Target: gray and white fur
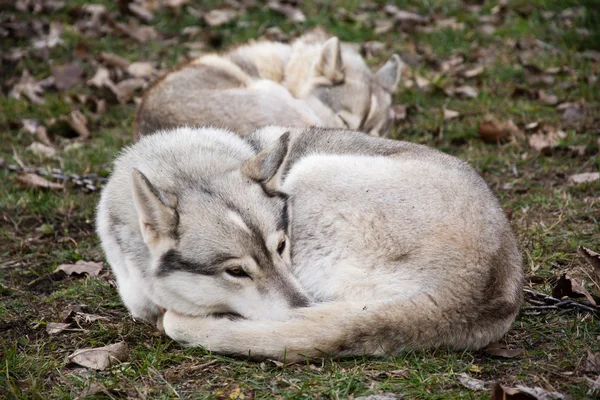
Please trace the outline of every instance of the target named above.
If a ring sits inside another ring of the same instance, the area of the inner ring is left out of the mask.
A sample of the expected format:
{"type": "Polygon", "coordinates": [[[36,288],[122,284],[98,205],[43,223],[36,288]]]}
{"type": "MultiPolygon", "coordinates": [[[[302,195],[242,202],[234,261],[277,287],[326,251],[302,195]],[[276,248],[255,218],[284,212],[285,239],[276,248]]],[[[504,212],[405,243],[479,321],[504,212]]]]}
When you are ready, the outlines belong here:
{"type": "Polygon", "coordinates": [[[175,340],[225,354],[295,361],[308,357],[393,354],[405,349],[448,347],[454,349],[478,349],[500,338],[511,327],[521,302],[522,263],[517,244],[498,201],[478,174],[467,163],[424,146],[372,137],[353,132],[315,128],[268,127],[255,132],[243,142],[229,133],[208,129],[167,132],[144,138],[117,160],[115,172],[103,194],[98,217],[99,232],[109,260],[116,272],[121,296],[134,314],[156,317],[155,304],[167,310],[162,321],[165,332],[175,340]],[[164,260],[175,250],[190,268],[164,260]],[[133,166],[145,174],[148,181],[131,180],[133,166]],[[226,268],[241,268],[245,275],[231,280],[226,268]],[[283,239],[290,257],[276,258],[283,239]],[[243,318],[234,320],[211,315],[231,312],[243,318]],[[136,195],[137,187],[153,188],[143,196],[136,195]],[[250,264],[244,263],[260,251],[263,257],[250,264]],[[172,213],[177,215],[179,227],[174,230],[172,213]],[[136,277],[135,285],[128,282],[127,274],[136,277]],[[231,264],[218,264],[226,257],[231,257],[231,264]],[[204,195],[205,188],[220,195],[204,195]],[[207,268],[217,274],[203,273],[207,268]]]}

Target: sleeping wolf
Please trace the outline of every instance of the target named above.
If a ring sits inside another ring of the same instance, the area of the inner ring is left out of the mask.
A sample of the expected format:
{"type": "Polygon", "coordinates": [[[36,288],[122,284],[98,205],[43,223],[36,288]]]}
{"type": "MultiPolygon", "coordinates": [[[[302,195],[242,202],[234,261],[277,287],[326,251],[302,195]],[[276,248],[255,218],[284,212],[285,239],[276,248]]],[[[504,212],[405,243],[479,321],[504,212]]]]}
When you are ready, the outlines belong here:
{"type": "Polygon", "coordinates": [[[217,353],[275,359],[298,360],[305,356],[379,355],[407,349],[441,347],[476,350],[501,337],[512,324],[521,303],[522,265],[516,242],[502,210],[484,181],[465,162],[426,147],[339,130],[269,127],[256,131],[244,140],[228,132],[211,129],[179,129],[145,137],[116,160],[114,173],[103,192],[98,215],[98,229],[105,251],[117,277],[120,294],[134,316],[156,320],[159,307],[167,310],[162,321],[165,332],[174,339],[194,346],[201,345],[217,353]],[[223,314],[240,316],[239,320],[223,318],[223,314]]]}
{"type": "Polygon", "coordinates": [[[146,92],[138,109],[134,126],[134,133],[136,137],[164,129],[182,126],[212,126],[228,128],[240,134],[249,133],[260,126],[271,125],[336,127],[363,131],[375,135],[387,134],[392,121],[391,101],[400,77],[402,63],[396,54],[375,75],[370,71],[359,54],[347,46],[341,45],[337,38],[325,39],[323,35],[307,34],[291,45],[274,42],[259,42],[243,46],[222,55],[211,54],[200,57],[171,71],[146,92]]]}

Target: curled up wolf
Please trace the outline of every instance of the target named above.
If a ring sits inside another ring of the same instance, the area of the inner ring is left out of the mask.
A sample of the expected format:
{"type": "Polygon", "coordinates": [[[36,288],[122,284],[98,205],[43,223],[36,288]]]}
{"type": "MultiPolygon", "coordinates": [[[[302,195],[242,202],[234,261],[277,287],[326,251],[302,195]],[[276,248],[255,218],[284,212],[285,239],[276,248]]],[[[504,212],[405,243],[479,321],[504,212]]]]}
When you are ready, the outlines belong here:
{"type": "Polygon", "coordinates": [[[510,328],[521,303],[522,262],[514,236],[496,197],[472,168],[460,160],[424,146],[335,129],[272,127],[262,128],[242,138],[229,131],[211,128],[179,128],[144,137],[116,160],[113,174],[102,195],[97,220],[101,242],[117,279],[120,295],[134,317],[161,323],[167,335],[181,342],[225,354],[294,361],[307,357],[395,354],[405,349],[447,347],[454,349],[478,349],[499,338],[510,328]]]}

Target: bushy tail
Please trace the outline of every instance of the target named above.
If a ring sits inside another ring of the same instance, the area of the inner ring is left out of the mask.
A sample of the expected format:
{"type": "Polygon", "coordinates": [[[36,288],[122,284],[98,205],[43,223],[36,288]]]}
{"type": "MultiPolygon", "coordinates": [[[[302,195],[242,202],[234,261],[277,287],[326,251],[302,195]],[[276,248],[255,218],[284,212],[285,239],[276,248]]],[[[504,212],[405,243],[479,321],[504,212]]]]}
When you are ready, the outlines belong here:
{"type": "Polygon", "coordinates": [[[297,316],[286,321],[255,321],[189,317],[167,312],[163,320],[165,332],[172,338],[191,346],[202,346],[213,352],[259,359],[265,358],[289,361],[297,361],[307,357],[380,355],[397,353],[402,350],[427,348],[478,349],[502,337],[509,328],[517,313],[520,303],[520,294],[509,301],[496,299],[480,305],[475,312],[473,303],[465,304],[459,299],[442,300],[429,294],[420,294],[412,298],[367,304],[336,302],[299,310],[297,316]]]}

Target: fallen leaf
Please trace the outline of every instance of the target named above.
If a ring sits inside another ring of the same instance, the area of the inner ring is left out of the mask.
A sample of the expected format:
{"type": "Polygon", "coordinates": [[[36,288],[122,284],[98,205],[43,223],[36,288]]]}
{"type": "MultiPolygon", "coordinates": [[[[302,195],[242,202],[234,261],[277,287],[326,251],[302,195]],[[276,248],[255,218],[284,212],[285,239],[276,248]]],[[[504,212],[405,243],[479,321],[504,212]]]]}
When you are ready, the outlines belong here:
{"type": "Polygon", "coordinates": [[[533,123],[526,124],[524,128],[526,129],[524,130],[533,130],[537,129],[540,125],[540,123],[538,122],[531,122],[533,123]]]}
{"type": "Polygon", "coordinates": [[[500,343],[491,343],[482,350],[486,353],[493,356],[507,358],[514,358],[520,355],[524,351],[521,348],[511,349],[508,348],[504,345],[500,343]]]}
{"type": "Polygon", "coordinates": [[[107,52],[100,52],[100,59],[104,64],[108,66],[117,67],[123,69],[127,69],[131,63],[126,59],[113,53],[107,52]]]}
{"type": "Polygon", "coordinates": [[[559,144],[560,140],[566,138],[566,133],[561,130],[556,130],[555,128],[548,126],[544,127],[545,132],[540,132],[532,134],[528,139],[529,146],[533,149],[547,155],[551,154],[553,149],[559,144]]]}
{"type": "Polygon", "coordinates": [[[52,75],[54,78],[55,83],[55,87],[59,90],[66,90],[71,88],[79,83],[83,74],[83,71],[78,65],[71,63],[63,65],[56,65],[52,67],[52,75]]]}
{"type": "Polygon", "coordinates": [[[539,99],[545,103],[551,105],[556,105],[559,101],[557,96],[555,95],[546,93],[544,90],[539,90],[537,93],[539,99]]]}
{"type": "Polygon", "coordinates": [[[133,98],[134,92],[138,89],[143,87],[146,82],[144,79],[138,78],[130,78],[132,79],[127,79],[120,82],[116,85],[117,88],[122,97],[122,100],[126,102],[131,100],[133,98]]]}
{"type": "Polygon", "coordinates": [[[217,27],[226,24],[234,19],[238,16],[238,12],[232,9],[214,9],[205,14],[204,15],[204,22],[211,27],[217,27]]]}
{"type": "Polygon", "coordinates": [[[54,148],[38,142],[34,142],[29,146],[28,145],[27,149],[37,155],[43,156],[49,158],[54,157],[58,151],[54,148]]]}
{"type": "Polygon", "coordinates": [[[132,62],[127,68],[128,73],[135,78],[145,78],[147,79],[151,77],[156,74],[156,70],[152,64],[148,62],[132,62]]]}
{"type": "Polygon", "coordinates": [[[282,3],[281,1],[276,0],[274,1],[269,1],[268,6],[272,10],[281,14],[285,16],[292,21],[301,23],[306,21],[306,18],[303,12],[299,9],[289,4],[282,3]]]}
{"type": "Polygon", "coordinates": [[[105,370],[117,361],[125,362],[128,358],[128,346],[123,342],[118,343],[102,347],[89,349],[79,349],[67,357],[68,361],[90,369],[101,370],[105,370]]]}
{"type": "Polygon", "coordinates": [[[533,388],[528,388],[523,386],[517,385],[517,388],[512,388],[496,383],[492,390],[491,400],[560,400],[565,398],[562,394],[555,392],[549,392],[539,387],[533,388]]]}
{"type": "Polygon", "coordinates": [[[375,41],[369,41],[363,44],[363,51],[366,57],[371,58],[369,57],[377,56],[377,55],[382,53],[386,46],[383,42],[375,41]]]}
{"type": "Polygon", "coordinates": [[[571,146],[568,146],[569,150],[571,151],[574,156],[584,156],[587,148],[586,145],[575,145],[571,146]]]}
{"type": "Polygon", "coordinates": [[[72,325],[69,323],[61,323],[49,322],[51,323],[47,323],[46,328],[47,333],[50,334],[57,334],[69,328],[72,325]]]}
{"type": "Polygon", "coordinates": [[[38,49],[42,49],[53,48],[64,43],[60,37],[63,31],[63,27],[61,23],[57,21],[54,21],[50,23],[49,31],[48,35],[44,35],[32,41],[32,47],[38,49]]]}
{"type": "Polygon", "coordinates": [[[578,249],[578,253],[586,259],[589,264],[593,267],[596,276],[600,281],[600,254],[593,251],[587,248],[580,246],[578,249]]]}
{"type": "Polygon", "coordinates": [[[373,31],[375,35],[380,35],[391,32],[395,27],[395,23],[391,19],[381,18],[382,19],[377,19],[375,22],[374,31],[373,31]]]}
{"type": "Polygon", "coordinates": [[[469,375],[465,373],[461,373],[460,375],[459,373],[459,381],[460,381],[462,385],[471,390],[484,390],[485,388],[485,382],[481,380],[470,377],[469,375]]]}
{"type": "Polygon", "coordinates": [[[472,78],[480,75],[485,71],[485,67],[480,65],[481,66],[474,67],[476,68],[469,69],[463,72],[463,76],[466,78],[472,78]]]}
{"type": "Polygon", "coordinates": [[[355,400],[396,400],[400,398],[398,395],[390,392],[383,392],[385,393],[381,393],[365,396],[356,397],[355,400]]]}
{"type": "Polygon", "coordinates": [[[61,119],[67,122],[72,129],[79,134],[81,138],[87,138],[91,135],[87,127],[87,119],[81,111],[77,110],[73,110],[67,117],[62,117],[61,119]]]}
{"type": "Polygon", "coordinates": [[[456,111],[444,108],[443,109],[443,116],[444,120],[450,120],[456,118],[460,116],[460,113],[456,111]]]}
{"type": "Polygon", "coordinates": [[[407,115],[407,107],[404,105],[398,104],[400,105],[396,105],[392,106],[392,110],[395,122],[396,121],[400,121],[406,119],[407,115]]]}
{"type": "Polygon", "coordinates": [[[581,297],[585,297],[588,301],[592,305],[596,306],[596,302],[590,293],[585,289],[584,285],[580,283],[566,274],[564,274],[559,277],[552,291],[552,296],[560,299],[564,297],[577,298],[581,297]]]}
{"type": "Polygon", "coordinates": [[[80,260],[73,264],[61,264],[56,268],[55,272],[62,271],[68,275],[79,274],[88,274],[89,276],[96,277],[99,275],[103,268],[103,263],[99,262],[96,262],[80,260]]]}
{"type": "Polygon", "coordinates": [[[599,373],[600,373],[600,353],[594,353],[589,349],[587,349],[587,357],[584,363],[583,367],[586,372],[599,373]]]}
{"type": "Polygon", "coordinates": [[[400,30],[407,31],[413,30],[415,27],[425,25],[430,22],[429,18],[415,13],[402,10],[398,9],[398,7],[391,4],[389,4],[384,7],[385,12],[392,16],[400,30]]]}
{"type": "Polygon", "coordinates": [[[30,173],[19,175],[16,179],[23,184],[28,187],[35,188],[41,188],[55,190],[63,189],[65,188],[63,184],[51,182],[44,178],[38,175],[30,173]]]}
{"type": "Polygon", "coordinates": [[[511,120],[500,121],[496,120],[489,120],[487,121],[480,121],[478,128],[478,132],[481,138],[486,142],[494,143],[500,141],[505,140],[520,133],[520,131],[513,121],[511,120]]]}
{"type": "Polygon", "coordinates": [[[154,14],[150,11],[145,8],[141,5],[136,3],[130,2],[128,6],[129,11],[145,22],[151,22],[154,18],[154,14]]]}
{"type": "MultiPolygon", "coordinates": [[[[589,173],[584,173],[576,174],[569,176],[568,181],[573,184],[578,184],[588,182],[592,182],[597,180],[600,179],[600,172],[587,172],[589,173]]],[[[584,151],[585,153],[585,148],[584,151]]]]}
{"type": "Polygon", "coordinates": [[[585,377],[586,380],[590,389],[590,391],[588,391],[588,394],[593,394],[600,393],[600,374],[595,380],[585,377]]]}
{"type": "Polygon", "coordinates": [[[11,90],[9,94],[9,97],[17,99],[21,99],[21,95],[24,95],[31,103],[40,105],[45,103],[44,99],[40,96],[44,93],[44,90],[39,81],[38,81],[31,75],[27,69],[24,69],[21,76],[19,80],[11,90]]]}
{"type": "Polygon", "coordinates": [[[461,86],[459,87],[453,88],[449,88],[445,90],[446,94],[450,96],[456,96],[464,98],[476,98],[478,95],[478,91],[474,88],[470,86],[461,86]]]}
{"type": "Polygon", "coordinates": [[[42,125],[40,121],[32,119],[23,119],[21,121],[24,131],[32,135],[39,141],[47,146],[51,146],[52,144],[48,136],[46,127],[42,125]]]}

